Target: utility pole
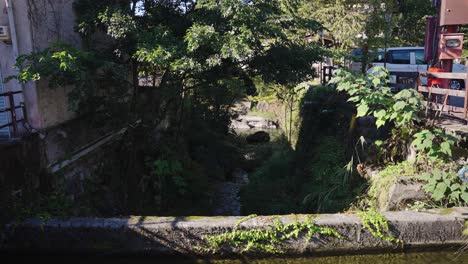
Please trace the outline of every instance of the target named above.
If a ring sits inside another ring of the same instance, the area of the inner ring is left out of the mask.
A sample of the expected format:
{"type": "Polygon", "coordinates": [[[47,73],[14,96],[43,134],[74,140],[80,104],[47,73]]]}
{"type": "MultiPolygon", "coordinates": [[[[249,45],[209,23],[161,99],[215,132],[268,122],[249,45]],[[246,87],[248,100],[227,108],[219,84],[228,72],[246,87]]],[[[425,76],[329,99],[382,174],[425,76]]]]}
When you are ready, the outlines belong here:
{"type": "Polygon", "coordinates": [[[384,49],[384,57],[383,55],[384,63],[384,68],[386,68],[387,60],[387,54],[388,30],[388,26],[390,23],[392,18],[392,14],[391,13],[387,13],[387,11],[384,11],[384,49]]]}

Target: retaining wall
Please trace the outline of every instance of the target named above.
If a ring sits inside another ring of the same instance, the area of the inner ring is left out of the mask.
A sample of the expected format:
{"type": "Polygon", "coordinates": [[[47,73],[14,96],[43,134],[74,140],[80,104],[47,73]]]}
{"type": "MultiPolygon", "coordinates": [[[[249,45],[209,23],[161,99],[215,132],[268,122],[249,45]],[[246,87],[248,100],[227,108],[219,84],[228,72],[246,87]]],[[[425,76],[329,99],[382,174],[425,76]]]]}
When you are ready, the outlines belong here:
{"type": "MultiPolygon", "coordinates": [[[[38,220],[30,220],[20,224],[9,224],[5,230],[0,245],[0,250],[34,250],[58,252],[69,251],[87,253],[114,254],[146,254],[165,255],[170,254],[205,255],[205,256],[239,254],[238,248],[223,247],[215,252],[209,250],[204,236],[229,232],[242,217],[129,217],[104,219],[96,218],[74,218],[67,220],[52,219],[42,222],[38,220]]],[[[286,241],[283,248],[287,255],[319,254],[334,255],[347,253],[392,252],[414,249],[431,250],[450,247],[459,248],[465,243],[462,234],[465,221],[468,220],[468,208],[451,209],[417,212],[409,211],[384,213],[395,235],[403,243],[394,243],[385,241],[372,235],[367,229],[363,228],[360,217],[353,214],[313,215],[316,225],[332,227],[344,237],[339,238],[322,235],[316,235],[308,242],[304,236],[286,241]]],[[[239,228],[248,229],[262,228],[273,224],[274,219],[279,219],[286,224],[307,219],[305,215],[290,215],[286,216],[260,216],[242,222],[239,228]]]]}

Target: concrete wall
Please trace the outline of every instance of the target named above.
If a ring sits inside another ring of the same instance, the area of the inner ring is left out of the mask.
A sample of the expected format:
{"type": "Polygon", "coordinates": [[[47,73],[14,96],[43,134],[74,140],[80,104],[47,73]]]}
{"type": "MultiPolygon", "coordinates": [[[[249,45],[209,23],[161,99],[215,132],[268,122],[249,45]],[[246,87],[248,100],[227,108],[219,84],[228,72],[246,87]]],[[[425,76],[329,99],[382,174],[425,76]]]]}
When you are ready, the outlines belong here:
{"type": "MultiPolygon", "coordinates": [[[[22,169],[9,170],[8,161],[12,160],[7,158],[11,153],[20,164],[39,161],[40,165],[35,172],[31,170],[30,174],[38,174],[45,170],[51,173],[50,167],[75,155],[86,156],[80,154],[83,150],[94,144],[102,137],[108,134],[114,128],[102,127],[88,119],[78,118],[75,113],[69,110],[68,101],[68,94],[74,87],[58,87],[53,89],[48,86],[48,81],[43,79],[36,82],[32,82],[22,85],[13,80],[6,84],[5,91],[24,91],[16,97],[16,105],[24,101],[26,107],[29,126],[33,129],[32,136],[36,138],[34,142],[36,148],[40,149],[41,155],[32,156],[33,153],[19,152],[9,149],[0,149],[0,156],[4,158],[3,163],[0,159],[0,171],[10,171],[9,178],[21,178],[26,176],[22,169]]],[[[81,47],[81,37],[74,31],[76,17],[73,8],[73,0],[9,0],[13,9],[14,23],[10,23],[6,0],[0,0],[0,24],[16,28],[17,38],[10,43],[0,42],[0,71],[3,78],[18,73],[13,67],[16,61],[16,55],[28,54],[49,47],[50,43],[57,40],[65,42],[79,48],[81,47]],[[16,43],[18,54],[13,51],[16,43]]],[[[77,178],[72,175],[91,175],[91,168],[95,165],[77,162],[77,164],[70,164],[69,172],[61,171],[66,179],[69,173],[71,178],[77,178]]],[[[87,153],[87,158],[95,157],[96,153],[87,153]]],[[[14,144],[24,144],[28,139],[23,137],[24,142],[17,142],[14,144]]],[[[0,188],[0,195],[9,195],[0,188]]],[[[21,118],[21,110],[17,110],[17,115],[21,118]]],[[[95,164],[100,161],[94,159],[95,164]]]]}
{"type": "MultiPolygon", "coordinates": [[[[105,219],[95,218],[74,218],[67,220],[52,219],[47,221],[31,220],[20,224],[10,225],[5,232],[3,244],[0,240],[0,250],[39,250],[49,252],[62,252],[113,254],[172,254],[201,255],[211,257],[217,255],[234,255],[239,254],[268,256],[272,253],[258,252],[240,252],[238,247],[224,246],[212,251],[203,237],[230,232],[242,217],[130,217],[105,219]]],[[[401,239],[401,243],[388,242],[372,235],[363,225],[360,217],[354,214],[311,215],[316,225],[331,227],[343,236],[340,238],[316,234],[308,242],[303,234],[296,239],[292,238],[285,241],[281,249],[288,255],[320,254],[337,255],[348,253],[390,252],[405,251],[409,249],[430,250],[440,251],[445,248],[459,249],[465,241],[462,235],[464,223],[468,218],[468,208],[433,210],[423,212],[408,211],[384,213],[396,238],[401,239]]],[[[305,220],[307,215],[291,215],[289,216],[262,216],[249,219],[241,223],[239,229],[250,230],[272,226],[275,220],[279,219],[285,224],[305,220]]]]}
{"type": "MultiPolygon", "coordinates": [[[[75,17],[72,7],[73,0],[56,0],[52,1],[44,0],[16,0],[12,2],[17,37],[18,55],[31,53],[48,47],[50,42],[60,40],[78,47],[81,45],[80,36],[74,31],[75,17]]],[[[23,90],[24,100],[27,110],[28,122],[32,128],[39,129],[44,129],[68,121],[75,117],[74,113],[68,110],[67,94],[71,88],[65,89],[60,88],[54,89],[50,89],[46,81],[42,80],[37,82],[27,84],[22,86],[15,81],[10,81],[5,87],[7,91],[16,91],[23,90]]],[[[17,72],[13,67],[16,60],[13,50],[13,44],[9,44],[0,42],[0,70],[4,77],[13,75],[17,72]]],[[[0,0],[0,25],[7,25],[13,27],[9,23],[7,10],[5,0],[0,0]]],[[[15,99],[19,102],[23,101],[22,95],[18,95],[15,99]]]]}
{"type": "MultiPolygon", "coordinates": [[[[31,27],[31,35],[33,46],[33,50],[37,51],[48,47],[51,42],[59,40],[77,47],[81,47],[81,40],[79,35],[74,31],[75,21],[76,18],[73,9],[73,0],[56,0],[52,1],[46,0],[23,0],[27,2],[29,13],[29,23],[31,27]]],[[[53,89],[49,89],[47,81],[40,81],[36,83],[37,101],[40,117],[41,128],[47,128],[65,122],[74,118],[75,114],[68,109],[68,100],[67,95],[70,91],[72,87],[60,87],[53,89]]]]}

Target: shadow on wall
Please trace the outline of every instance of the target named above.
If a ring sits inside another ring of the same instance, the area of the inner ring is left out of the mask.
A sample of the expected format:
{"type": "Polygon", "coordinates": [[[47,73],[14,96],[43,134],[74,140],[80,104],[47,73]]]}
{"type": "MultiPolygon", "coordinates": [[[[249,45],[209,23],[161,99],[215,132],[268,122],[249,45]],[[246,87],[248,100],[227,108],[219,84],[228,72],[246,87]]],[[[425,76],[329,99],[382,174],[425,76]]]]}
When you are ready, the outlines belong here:
{"type": "MultiPolygon", "coordinates": [[[[39,136],[35,134],[26,137],[19,141],[11,141],[0,144],[0,223],[4,221],[8,221],[11,216],[9,213],[12,205],[12,201],[20,197],[26,197],[32,195],[44,185],[45,175],[42,171],[43,154],[40,146],[41,142],[39,136]]],[[[34,197],[29,197],[29,199],[34,199],[34,197]]]]}

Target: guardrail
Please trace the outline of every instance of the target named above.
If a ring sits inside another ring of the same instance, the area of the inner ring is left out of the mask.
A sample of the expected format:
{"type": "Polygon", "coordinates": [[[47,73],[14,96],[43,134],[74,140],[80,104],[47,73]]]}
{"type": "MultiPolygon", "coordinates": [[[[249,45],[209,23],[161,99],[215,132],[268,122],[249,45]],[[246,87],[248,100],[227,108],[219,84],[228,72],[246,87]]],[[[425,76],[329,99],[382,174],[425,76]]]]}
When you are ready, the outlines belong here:
{"type": "Polygon", "coordinates": [[[468,121],[468,90],[466,87],[468,84],[468,73],[457,73],[435,72],[421,72],[418,81],[418,91],[428,93],[428,101],[426,101],[426,114],[429,109],[431,104],[435,105],[438,109],[437,110],[441,115],[447,107],[447,114],[456,117],[464,119],[468,121]],[[421,85],[421,77],[426,77],[431,78],[457,80],[461,79],[465,81],[465,91],[454,90],[447,88],[424,86],[421,85]],[[460,97],[464,98],[464,105],[463,107],[447,105],[449,96],[453,96],[460,97]],[[436,99],[436,102],[432,102],[432,95],[438,95],[443,97],[443,103],[439,104],[436,99]]]}
{"type": "Polygon", "coordinates": [[[23,92],[21,91],[9,91],[11,92],[0,93],[0,97],[4,97],[8,99],[9,107],[4,109],[0,109],[0,113],[4,113],[6,112],[10,114],[10,122],[6,124],[0,125],[0,129],[7,127],[11,127],[13,136],[17,136],[18,134],[18,123],[24,122],[26,119],[26,113],[23,102],[19,103],[19,105],[16,105],[14,95],[16,94],[20,94],[23,92]],[[19,119],[17,119],[16,109],[22,109],[23,114],[23,118],[19,119]]]}

